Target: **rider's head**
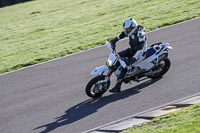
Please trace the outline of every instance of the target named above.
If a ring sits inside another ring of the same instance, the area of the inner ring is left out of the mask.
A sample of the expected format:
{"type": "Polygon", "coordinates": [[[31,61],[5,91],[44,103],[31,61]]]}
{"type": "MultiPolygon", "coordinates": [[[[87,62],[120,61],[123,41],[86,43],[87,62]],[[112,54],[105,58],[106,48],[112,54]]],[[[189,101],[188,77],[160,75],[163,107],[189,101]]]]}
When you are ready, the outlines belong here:
{"type": "Polygon", "coordinates": [[[129,18],[125,20],[123,24],[123,28],[125,33],[127,36],[131,36],[132,32],[133,34],[136,29],[138,25],[136,21],[134,19],[130,18],[129,18]]]}

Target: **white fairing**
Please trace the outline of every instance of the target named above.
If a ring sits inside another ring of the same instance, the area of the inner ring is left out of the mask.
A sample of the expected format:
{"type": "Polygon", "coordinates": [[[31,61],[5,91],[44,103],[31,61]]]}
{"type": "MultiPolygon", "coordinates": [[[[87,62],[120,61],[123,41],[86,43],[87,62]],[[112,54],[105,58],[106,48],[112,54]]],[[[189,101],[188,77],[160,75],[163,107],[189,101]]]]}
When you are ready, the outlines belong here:
{"type": "Polygon", "coordinates": [[[137,66],[141,68],[142,69],[148,70],[152,68],[154,65],[154,64],[150,62],[153,60],[154,57],[156,60],[156,56],[155,55],[151,57],[146,59],[139,63],[134,65],[135,66],[137,66]]]}
{"type": "Polygon", "coordinates": [[[137,66],[141,68],[142,69],[148,70],[152,68],[152,67],[156,65],[154,64],[158,62],[158,58],[163,52],[163,51],[169,47],[168,45],[170,44],[166,43],[165,43],[158,46],[159,45],[157,45],[153,47],[156,51],[154,54],[149,57],[138,63],[137,62],[133,65],[136,66],[137,66]],[[156,62],[153,62],[153,60],[156,60],[156,62]],[[159,53],[159,54],[156,53],[160,52],[159,53]]]}
{"type": "Polygon", "coordinates": [[[109,69],[106,65],[102,65],[104,66],[96,67],[91,73],[91,75],[101,75],[103,72],[108,70],[109,69]]]}
{"type": "Polygon", "coordinates": [[[127,66],[125,62],[123,60],[119,59],[119,61],[123,68],[126,68],[127,66]]]}
{"type": "MultiPolygon", "coordinates": [[[[104,65],[103,66],[97,67],[91,72],[91,75],[100,75],[105,71],[109,70],[108,66],[104,65]]],[[[111,63],[113,63],[116,57],[112,54],[114,53],[111,53],[108,58],[110,59],[111,63]]],[[[106,45],[112,52],[113,50],[111,47],[111,46],[110,42],[106,40],[106,45]]]]}
{"type": "Polygon", "coordinates": [[[108,59],[112,62],[110,62],[111,64],[109,65],[113,65],[113,64],[116,59],[116,58],[113,53],[110,53],[109,57],[108,55],[108,59]]]}

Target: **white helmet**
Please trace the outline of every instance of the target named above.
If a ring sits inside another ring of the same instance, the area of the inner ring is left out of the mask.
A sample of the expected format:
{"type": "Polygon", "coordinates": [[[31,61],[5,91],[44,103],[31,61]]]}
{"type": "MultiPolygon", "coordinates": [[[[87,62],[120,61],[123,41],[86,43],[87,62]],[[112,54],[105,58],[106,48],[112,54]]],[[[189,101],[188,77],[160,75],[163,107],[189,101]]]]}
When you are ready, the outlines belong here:
{"type": "Polygon", "coordinates": [[[131,35],[136,29],[138,25],[136,21],[134,19],[130,18],[129,18],[125,20],[123,24],[123,28],[125,33],[127,36],[131,36],[131,35]]]}

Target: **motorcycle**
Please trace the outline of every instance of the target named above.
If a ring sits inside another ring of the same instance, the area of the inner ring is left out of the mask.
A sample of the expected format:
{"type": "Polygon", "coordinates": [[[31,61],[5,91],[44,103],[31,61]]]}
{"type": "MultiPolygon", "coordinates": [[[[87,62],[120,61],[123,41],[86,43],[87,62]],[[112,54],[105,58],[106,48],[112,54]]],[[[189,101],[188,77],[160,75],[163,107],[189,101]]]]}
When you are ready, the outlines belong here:
{"type": "Polygon", "coordinates": [[[139,82],[139,80],[143,77],[151,78],[153,79],[161,77],[169,70],[171,62],[170,61],[168,57],[168,50],[170,49],[174,49],[168,44],[170,43],[161,43],[152,44],[147,50],[145,56],[141,56],[137,61],[132,64],[128,64],[127,62],[129,62],[130,58],[128,57],[121,57],[116,53],[116,49],[111,47],[110,41],[106,41],[106,45],[110,50],[111,52],[107,59],[106,64],[99,67],[96,67],[91,73],[91,75],[97,75],[97,76],[91,79],[86,86],[85,91],[87,95],[87,96],[95,98],[100,96],[105,93],[108,89],[110,85],[110,78],[113,73],[115,73],[116,77],[118,77],[123,69],[127,70],[126,74],[123,80],[124,83],[129,83],[132,81],[139,82]],[[107,72],[104,76],[104,71],[105,73],[107,70],[107,72]]]}

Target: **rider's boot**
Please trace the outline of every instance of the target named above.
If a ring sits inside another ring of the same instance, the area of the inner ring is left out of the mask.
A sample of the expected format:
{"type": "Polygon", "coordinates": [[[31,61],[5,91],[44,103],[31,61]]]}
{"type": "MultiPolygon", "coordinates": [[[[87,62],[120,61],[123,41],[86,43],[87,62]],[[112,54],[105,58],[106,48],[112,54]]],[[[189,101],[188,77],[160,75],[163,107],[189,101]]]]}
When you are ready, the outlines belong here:
{"type": "Polygon", "coordinates": [[[121,90],[122,79],[118,79],[116,85],[110,90],[109,91],[109,92],[114,93],[122,91],[121,90]]]}
{"type": "Polygon", "coordinates": [[[122,82],[125,76],[126,72],[126,71],[127,70],[123,69],[120,74],[118,78],[117,77],[117,82],[115,86],[113,86],[115,87],[108,91],[114,93],[122,91],[121,90],[121,88],[122,82]]]}

